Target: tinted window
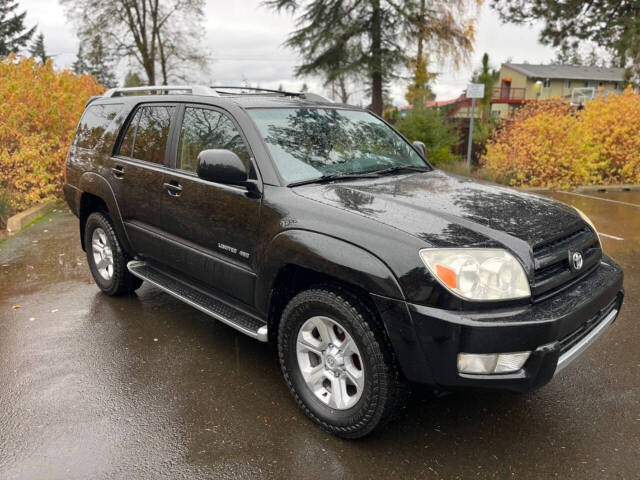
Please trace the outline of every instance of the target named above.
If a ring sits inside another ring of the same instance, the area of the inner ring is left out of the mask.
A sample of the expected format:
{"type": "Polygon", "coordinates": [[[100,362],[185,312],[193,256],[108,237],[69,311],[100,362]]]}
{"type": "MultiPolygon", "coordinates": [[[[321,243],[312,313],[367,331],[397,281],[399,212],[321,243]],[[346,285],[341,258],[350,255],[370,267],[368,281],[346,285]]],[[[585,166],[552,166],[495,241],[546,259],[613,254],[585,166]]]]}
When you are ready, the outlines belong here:
{"type": "Polygon", "coordinates": [[[177,168],[195,172],[197,167],[197,156],[202,150],[211,149],[225,149],[233,151],[243,162],[248,172],[252,171],[249,152],[239,132],[231,120],[225,115],[213,110],[187,107],[185,111],[183,124],[181,129],[177,168]]]}
{"type": "Polygon", "coordinates": [[[119,154],[123,156],[128,156],[140,160],[160,164],[164,163],[166,146],[168,138],[172,113],[176,107],[164,106],[146,106],[138,109],[134,117],[130,123],[120,146],[119,154]]]}
{"type": "Polygon", "coordinates": [[[103,135],[105,131],[110,124],[116,117],[123,107],[121,104],[113,104],[109,105],[93,105],[86,109],[80,121],[77,131],[75,141],[75,145],[82,148],[90,149],[94,149],[103,135]]]}
{"type": "Polygon", "coordinates": [[[134,141],[133,153],[132,157],[136,159],[154,163],[163,164],[165,157],[165,152],[169,131],[172,113],[175,107],[158,106],[156,107],[145,107],[141,108],[141,112],[134,141]]]}
{"type": "Polygon", "coordinates": [[[130,157],[132,153],[134,140],[137,127],[142,110],[139,109],[130,123],[120,146],[119,155],[130,157]]]}

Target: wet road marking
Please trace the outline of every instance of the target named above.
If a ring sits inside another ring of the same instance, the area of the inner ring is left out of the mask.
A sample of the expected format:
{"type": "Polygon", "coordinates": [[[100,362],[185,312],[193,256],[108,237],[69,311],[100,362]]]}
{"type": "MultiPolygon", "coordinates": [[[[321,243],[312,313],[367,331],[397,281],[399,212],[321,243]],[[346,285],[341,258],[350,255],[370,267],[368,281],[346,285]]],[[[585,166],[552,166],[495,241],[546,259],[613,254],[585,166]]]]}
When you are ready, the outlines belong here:
{"type": "Polygon", "coordinates": [[[620,204],[637,208],[640,208],[640,205],[632,203],[615,200],[611,199],[603,198],[597,196],[582,194],[574,192],[558,191],[557,193],[567,194],[568,195],[573,195],[593,199],[614,203],[620,204]]]}
{"type": "Polygon", "coordinates": [[[624,238],[600,232],[598,232],[599,235],[603,237],[610,238],[615,240],[622,241],[624,240],[624,238]]]}

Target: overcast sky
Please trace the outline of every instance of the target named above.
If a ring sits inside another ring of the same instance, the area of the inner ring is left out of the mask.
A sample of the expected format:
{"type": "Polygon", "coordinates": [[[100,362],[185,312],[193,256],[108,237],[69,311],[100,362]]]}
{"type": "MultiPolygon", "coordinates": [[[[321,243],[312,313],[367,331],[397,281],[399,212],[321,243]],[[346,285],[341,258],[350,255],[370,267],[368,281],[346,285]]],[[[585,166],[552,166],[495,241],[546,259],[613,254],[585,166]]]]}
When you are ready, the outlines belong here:
{"type": "MultiPolygon", "coordinates": [[[[276,88],[281,84],[287,89],[298,90],[305,80],[313,91],[321,91],[321,85],[316,79],[293,79],[293,70],[298,60],[294,52],[281,45],[294,27],[294,18],[286,14],[276,14],[260,6],[262,0],[208,0],[206,10],[206,42],[214,60],[211,65],[211,80],[217,84],[238,85],[245,79],[253,85],[257,84],[265,88],[276,88]]],[[[458,96],[469,80],[473,70],[478,67],[483,53],[487,52],[496,68],[506,60],[534,63],[546,63],[554,57],[554,51],[538,42],[539,26],[527,27],[502,24],[494,11],[485,5],[480,12],[477,27],[477,40],[472,62],[456,71],[446,67],[437,68],[439,74],[434,89],[440,101],[458,96]]],[[[69,67],[74,60],[78,45],[73,26],[67,21],[62,8],[56,0],[19,0],[20,10],[27,10],[27,25],[36,24],[45,37],[46,50],[53,56],[56,67],[69,67]]],[[[407,85],[402,82],[394,82],[391,93],[396,104],[405,104],[404,93],[407,85]]]]}

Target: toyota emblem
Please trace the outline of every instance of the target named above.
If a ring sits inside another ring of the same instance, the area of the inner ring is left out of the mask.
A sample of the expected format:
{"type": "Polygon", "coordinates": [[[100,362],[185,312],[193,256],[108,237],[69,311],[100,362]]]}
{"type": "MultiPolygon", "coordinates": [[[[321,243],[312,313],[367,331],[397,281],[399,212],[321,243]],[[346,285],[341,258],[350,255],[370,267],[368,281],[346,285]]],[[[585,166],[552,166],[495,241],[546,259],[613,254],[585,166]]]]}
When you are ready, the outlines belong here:
{"type": "Polygon", "coordinates": [[[572,269],[577,271],[581,269],[583,265],[583,257],[581,253],[579,252],[575,252],[571,253],[570,251],[570,260],[572,268],[572,269]]]}

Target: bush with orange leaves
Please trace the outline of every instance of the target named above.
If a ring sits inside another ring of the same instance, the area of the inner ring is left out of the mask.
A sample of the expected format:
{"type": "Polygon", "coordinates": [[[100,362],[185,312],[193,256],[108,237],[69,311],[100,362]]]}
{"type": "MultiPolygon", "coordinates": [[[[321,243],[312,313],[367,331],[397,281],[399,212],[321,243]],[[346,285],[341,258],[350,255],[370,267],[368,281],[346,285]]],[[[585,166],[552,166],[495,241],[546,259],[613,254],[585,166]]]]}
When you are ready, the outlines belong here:
{"type": "Polygon", "coordinates": [[[8,193],[12,209],[19,210],[43,201],[60,197],[65,159],[73,137],[75,129],[87,101],[91,96],[101,94],[105,89],[90,75],[78,77],[69,71],[54,71],[51,62],[41,66],[33,59],[10,57],[0,60],[0,190],[8,193]]]}
{"type": "Polygon", "coordinates": [[[487,147],[487,151],[482,160],[482,164],[487,173],[513,186],[540,186],[556,188],[567,188],[577,185],[621,183],[640,183],[640,130],[637,126],[640,122],[640,96],[629,89],[621,94],[603,94],[588,102],[583,110],[574,110],[569,104],[558,99],[529,103],[501,123],[487,147]]]}

